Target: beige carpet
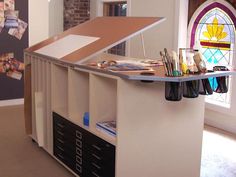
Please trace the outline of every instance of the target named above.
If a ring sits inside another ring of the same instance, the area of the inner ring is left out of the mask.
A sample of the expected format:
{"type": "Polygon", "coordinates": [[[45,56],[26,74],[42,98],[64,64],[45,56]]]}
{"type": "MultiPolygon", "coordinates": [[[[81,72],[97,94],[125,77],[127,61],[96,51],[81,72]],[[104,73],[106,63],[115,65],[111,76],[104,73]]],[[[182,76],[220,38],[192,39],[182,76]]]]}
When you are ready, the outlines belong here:
{"type": "Polygon", "coordinates": [[[38,148],[36,144],[32,142],[30,138],[25,135],[24,131],[23,110],[23,106],[0,108],[0,177],[70,177],[74,176],[52,158],[44,151],[42,149],[38,148]]]}
{"type": "Polygon", "coordinates": [[[201,170],[201,177],[236,177],[236,136],[218,129],[210,127],[205,127],[205,129],[203,139],[202,161],[201,170]]]}
{"type": "MultiPolygon", "coordinates": [[[[23,110],[23,106],[16,106],[12,107],[0,107],[0,177],[70,177],[74,176],[52,158],[44,151],[31,141],[29,137],[25,135],[24,130],[23,110]]],[[[236,137],[214,128],[206,127],[204,132],[201,177],[236,177],[236,137]]]]}

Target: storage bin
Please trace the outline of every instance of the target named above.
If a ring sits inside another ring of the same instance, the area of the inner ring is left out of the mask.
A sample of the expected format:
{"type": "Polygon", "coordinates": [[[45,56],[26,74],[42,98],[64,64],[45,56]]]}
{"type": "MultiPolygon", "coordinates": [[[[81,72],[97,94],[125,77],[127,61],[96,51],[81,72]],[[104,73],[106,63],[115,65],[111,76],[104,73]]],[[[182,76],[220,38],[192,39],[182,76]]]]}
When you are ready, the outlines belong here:
{"type": "Polygon", "coordinates": [[[213,93],[213,91],[209,80],[207,79],[204,79],[200,80],[199,90],[199,94],[202,95],[212,95],[213,93]]]}
{"type": "Polygon", "coordinates": [[[222,77],[216,77],[217,86],[215,90],[214,91],[214,92],[219,93],[227,93],[228,91],[228,78],[230,77],[224,76],[222,77]]]}
{"type": "Polygon", "coordinates": [[[180,101],[182,98],[182,93],[183,95],[182,91],[183,91],[182,87],[182,83],[180,82],[165,82],[165,96],[166,100],[171,101],[180,101]]]}
{"type": "Polygon", "coordinates": [[[198,97],[199,93],[199,86],[200,80],[195,80],[191,81],[187,81],[183,83],[183,96],[187,98],[194,98],[198,97]]]}

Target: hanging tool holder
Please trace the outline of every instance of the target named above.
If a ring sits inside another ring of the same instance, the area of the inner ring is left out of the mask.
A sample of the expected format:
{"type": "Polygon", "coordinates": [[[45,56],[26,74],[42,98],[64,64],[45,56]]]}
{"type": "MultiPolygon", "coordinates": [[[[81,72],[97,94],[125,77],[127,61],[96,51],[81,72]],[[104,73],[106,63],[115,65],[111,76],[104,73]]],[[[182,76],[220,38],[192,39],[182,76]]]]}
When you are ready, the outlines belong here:
{"type": "MultiPolygon", "coordinates": [[[[197,50],[189,49],[180,49],[180,54],[178,58],[176,52],[169,54],[166,48],[163,53],[161,50],[160,54],[162,59],[166,77],[182,77],[183,75],[194,74],[194,75],[204,73],[210,72],[221,71],[229,71],[227,67],[223,66],[214,66],[213,71],[209,71],[206,69],[206,65],[201,54],[197,50]]],[[[189,98],[196,98],[200,95],[212,95],[213,92],[220,93],[227,93],[228,89],[229,77],[227,76],[220,76],[222,77],[210,78],[208,79],[194,80],[182,82],[165,82],[165,99],[169,101],[181,101],[182,97],[189,98]]]]}
{"type": "MultiPolygon", "coordinates": [[[[223,76],[221,77],[217,77],[213,79],[213,82],[214,92],[219,93],[227,93],[228,91],[229,76],[223,76]]],[[[217,66],[213,67],[213,70],[216,71],[228,71],[229,69],[227,67],[223,66],[217,66]]]]}
{"type": "Polygon", "coordinates": [[[165,99],[169,101],[180,101],[182,98],[183,93],[182,84],[181,82],[165,82],[165,99]]]}

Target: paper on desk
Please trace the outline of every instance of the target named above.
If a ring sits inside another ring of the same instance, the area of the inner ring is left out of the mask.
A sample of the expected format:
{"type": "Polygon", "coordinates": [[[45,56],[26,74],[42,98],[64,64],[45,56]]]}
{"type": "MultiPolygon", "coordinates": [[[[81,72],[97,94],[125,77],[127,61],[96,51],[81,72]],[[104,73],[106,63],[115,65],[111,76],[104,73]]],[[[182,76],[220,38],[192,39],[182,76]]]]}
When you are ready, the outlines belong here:
{"type": "Polygon", "coordinates": [[[55,58],[59,59],[64,57],[65,56],[90,44],[96,41],[101,38],[95,37],[86,36],[78,35],[69,35],[65,37],[40,49],[35,51],[37,53],[55,58]]]}

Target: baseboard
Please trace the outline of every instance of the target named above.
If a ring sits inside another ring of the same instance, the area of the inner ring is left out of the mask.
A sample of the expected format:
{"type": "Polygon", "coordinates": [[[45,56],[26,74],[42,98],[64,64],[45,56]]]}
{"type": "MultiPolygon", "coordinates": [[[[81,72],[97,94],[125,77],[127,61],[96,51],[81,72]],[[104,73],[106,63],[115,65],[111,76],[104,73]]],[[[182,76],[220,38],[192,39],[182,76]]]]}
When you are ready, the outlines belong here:
{"type": "Polygon", "coordinates": [[[20,99],[6,100],[0,101],[0,107],[8,106],[23,105],[24,103],[24,99],[22,98],[20,99]]]}
{"type": "Polygon", "coordinates": [[[231,116],[223,114],[224,113],[220,113],[210,110],[206,110],[205,113],[205,124],[218,128],[231,133],[236,134],[236,121],[235,116],[231,116]]]}

